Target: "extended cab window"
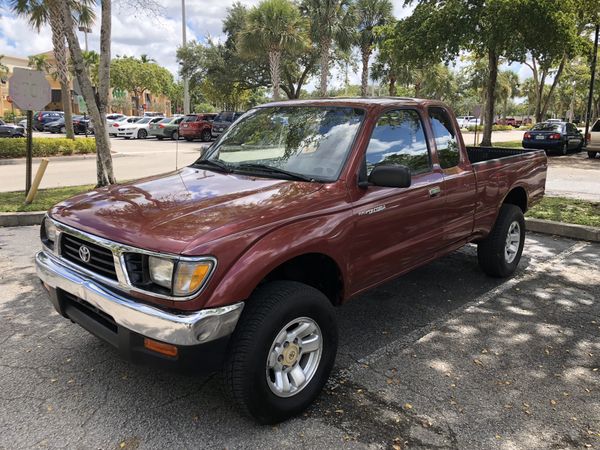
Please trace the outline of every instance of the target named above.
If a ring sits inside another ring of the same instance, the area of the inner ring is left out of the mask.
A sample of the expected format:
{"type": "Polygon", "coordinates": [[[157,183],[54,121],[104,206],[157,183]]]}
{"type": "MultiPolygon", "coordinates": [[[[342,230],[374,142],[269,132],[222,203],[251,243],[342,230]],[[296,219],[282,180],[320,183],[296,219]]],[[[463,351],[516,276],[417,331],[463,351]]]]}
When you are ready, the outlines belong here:
{"type": "Polygon", "coordinates": [[[597,120],[595,124],[593,126],[591,131],[594,132],[600,132],[600,120],[597,120]]]}
{"type": "Polygon", "coordinates": [[[417,112],[413,110],[393,110],[385,113],[379,118],[372,134],[366,153],[367,175],[376,165],[385,164],[397,164],[409,167],[414,174],[430,171],[430,162],[429,153],[421,121],[417,112]]]}
{"type": "Polygon", "coordinates": [[[453,167],[458,165],[460,161],[460,156],[458,142],[450,117],[444,109],[434,107],[429,109],[429,114],[435,140],[440,166],[445,169],[453,167]]]}

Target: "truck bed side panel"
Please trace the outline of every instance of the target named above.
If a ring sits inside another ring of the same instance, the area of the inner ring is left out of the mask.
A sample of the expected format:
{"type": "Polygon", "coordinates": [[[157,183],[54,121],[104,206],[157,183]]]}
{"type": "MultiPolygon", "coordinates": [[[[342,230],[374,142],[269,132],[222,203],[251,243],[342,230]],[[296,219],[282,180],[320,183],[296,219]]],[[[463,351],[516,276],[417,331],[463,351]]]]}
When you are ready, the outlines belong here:
{"type": "Polygon", "coordinates": [[[479,161],[472,164],[477,182],[477,193],[474,226],[474,234],[484,236],[488,234],[495,222],[499,209],[508,193],[515,188],[523,188],[527,195],[527,209],[539,202],[544,195],[545,189],[547,162],[545,153],[541,151],[514,151],[515,154],[486,160],[482,160],[479,150],[468,149],[470,156],[479,161]]]}

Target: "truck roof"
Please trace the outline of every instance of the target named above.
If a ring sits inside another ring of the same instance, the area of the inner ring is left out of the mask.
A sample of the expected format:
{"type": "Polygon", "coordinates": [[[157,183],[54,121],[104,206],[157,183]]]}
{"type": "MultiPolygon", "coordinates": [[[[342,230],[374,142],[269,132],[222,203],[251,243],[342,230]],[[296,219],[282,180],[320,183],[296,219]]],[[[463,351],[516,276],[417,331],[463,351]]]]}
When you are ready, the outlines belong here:
{"type": "Polygon", "coordinates": [[[330,97],[328,98],[322,98],[302,100],[289,100],[273,102],[258,106],[259,107],[286,106],[296,106],[300,105],[311,106],[322,105],[363,107],[376,106],[411,105],[436,104],[443,105],[441,101],[404,97],[330,97]]]}

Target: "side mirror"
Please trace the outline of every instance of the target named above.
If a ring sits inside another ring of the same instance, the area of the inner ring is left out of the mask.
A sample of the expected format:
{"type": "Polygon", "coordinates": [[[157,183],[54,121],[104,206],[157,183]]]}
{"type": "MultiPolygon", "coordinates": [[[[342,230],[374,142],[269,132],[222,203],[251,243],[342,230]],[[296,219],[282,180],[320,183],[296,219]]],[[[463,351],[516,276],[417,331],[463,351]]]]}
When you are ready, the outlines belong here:
{"type": "Polygon", "coordinates": [[[386,187],[405,188],[410,187],[411,183],[411,172],[408,167],[401,165],[380,165],[373,168],[368,178],[369,183],[376,186],[386,187]]]}

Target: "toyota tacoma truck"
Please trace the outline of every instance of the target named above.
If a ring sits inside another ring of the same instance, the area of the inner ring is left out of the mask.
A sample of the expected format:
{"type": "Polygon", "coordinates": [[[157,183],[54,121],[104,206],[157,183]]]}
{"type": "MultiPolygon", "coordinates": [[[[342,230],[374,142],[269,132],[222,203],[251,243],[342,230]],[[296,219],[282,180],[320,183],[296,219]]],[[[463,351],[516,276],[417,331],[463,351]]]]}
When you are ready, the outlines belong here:
{"type": "Polygon", "coordinates": [[[600,119],[598,119],[593,125],[590,130],[587,136],[587,148],[586,148],[589,159],[594,159],[600,152],[600,119]]]}
{"type": "Polygon", "coordinates": [[[241,410],[262,423],[276,423],[299,413],[317,397],[333,368],[338,342],[335,307],[383,283],[456,250],[468,243],[476,243],[479,264],[484,272],[493,277],[508,277],[515,271],[522,254],[525,234],[524,213],[544,195],[547,163],[544,151],[465,147],[452,110],[438,101],[397,98],[329,99],[272,103],[250,110],[232,126],[194,164],[171,173],[104,188],[73,197],[50,209],[41,228],[42,251],[36,255],[37,272],[58,312],[116,348],[130,360],[210,372],[221,370],[230,394],[241,410]]]}

